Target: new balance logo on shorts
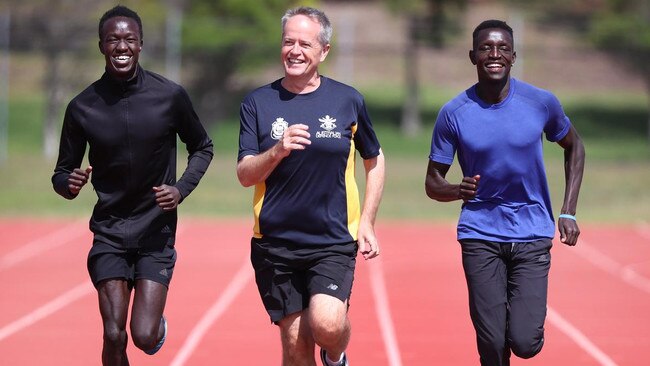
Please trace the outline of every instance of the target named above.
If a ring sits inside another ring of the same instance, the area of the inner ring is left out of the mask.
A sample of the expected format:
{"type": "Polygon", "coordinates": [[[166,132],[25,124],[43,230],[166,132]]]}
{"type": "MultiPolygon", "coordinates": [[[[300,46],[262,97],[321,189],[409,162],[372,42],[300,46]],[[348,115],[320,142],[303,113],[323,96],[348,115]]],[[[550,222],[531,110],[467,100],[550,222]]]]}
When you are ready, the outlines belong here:
{"type": "Polygon", "coordinates": [[[159,274],[165,277],[168,277],[168,273],[166,269],[161,269],[163,270],[159,271],[159,274]]]}
{"type": "Polygon", "coordinates": [[[327,288],[333,291],[336,291],[338,289],[338,285],[332,283],[328,285],[327,288]]]}

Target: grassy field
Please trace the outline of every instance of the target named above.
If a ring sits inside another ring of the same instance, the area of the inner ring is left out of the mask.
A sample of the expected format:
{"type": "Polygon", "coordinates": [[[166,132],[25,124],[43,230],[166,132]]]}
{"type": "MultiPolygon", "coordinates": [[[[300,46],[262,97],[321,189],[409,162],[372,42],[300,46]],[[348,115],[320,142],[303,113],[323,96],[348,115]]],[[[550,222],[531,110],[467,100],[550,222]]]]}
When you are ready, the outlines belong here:
{"type": "MultiPolygon", "coordinates": [[[[648,109],[643,96],[622,97],[614,100],[595,97],[561,96],[567,112],[585,140],[587,152],[587,162],[578,211],[579,219],[594,222],[626,222],[650,219],[650,192],[645,188],[650,179],[650,145],[647,140],[646,124],[648,109]]],[[[390,95],[370,90],[365,93],[387,160],[387,181],[380,215],[380,219],[417,220],[456,220],[459,210],[459,203],[440,203],[429,200],[424,193],[424,180],[432,125],[440,105],[451,95],[443,93],[425,93],[422,113],[425,126],[417,137],[407,138],[401,135],[397,124],[401,111],[396,101],[401,100],[399,95],[390,95]]],[[[9,130],[9,158],[0,168],[3,184],[0,194],[0,216],[89,216],[95,199],[92,189],[85,189],[76,200],[69,202],[56,195],[51,188],[50,179],[55,162],[40,156],[42,105],[38,100],[11,101],[11,114],[9,130]]],[[[251,217],[252,188],[243,188],[238,184],[235,174],[238,126],[234,119],[209,128],[216,145],[215,158],[199,188],[182,204],[182,215],[222,217],[251,217]]],[[[561,206],[564,180],[561,149],[557,145],[545,142],[547,168],[556,214],[561,206]]],[[[460,180],[460,170],[454,165],[449,174],[450,180],[460,180]]],[[[359,169],[358,180],[363,187],[363,174],[359,169]]],[[[179,166],[183,166],[185,156],[179,156],[179,166]]]]}

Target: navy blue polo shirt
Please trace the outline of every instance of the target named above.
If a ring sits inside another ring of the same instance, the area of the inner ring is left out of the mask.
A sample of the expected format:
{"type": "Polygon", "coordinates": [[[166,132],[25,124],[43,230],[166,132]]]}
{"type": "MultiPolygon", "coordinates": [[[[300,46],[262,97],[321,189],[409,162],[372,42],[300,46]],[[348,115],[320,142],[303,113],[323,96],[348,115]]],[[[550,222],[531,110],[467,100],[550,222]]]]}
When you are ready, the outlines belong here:
{"type": "Polygon", "coordinates": [[[361,208],[357,186],[354,175],[356,150],[364,160],[379,156],[380,146],[371,124],[362,95],[352,87],[321,76],[321,83],[317,90],[304,94],[294,94],[281,87],[281,79],[257,89],[244,98],[240,111],[240,134],[238,160],[248,155],[257,155],[273,147],[278,142],[287,126],[294,124],[305,124],[309,126],[311,144],[304,150],[292,151],[290,155],[283,159],[266,180],[256,185],[253,204],[255,221],[254,238],[268,237],[303,244],[332,244],[348,242],[356,240],[361,208]]]}

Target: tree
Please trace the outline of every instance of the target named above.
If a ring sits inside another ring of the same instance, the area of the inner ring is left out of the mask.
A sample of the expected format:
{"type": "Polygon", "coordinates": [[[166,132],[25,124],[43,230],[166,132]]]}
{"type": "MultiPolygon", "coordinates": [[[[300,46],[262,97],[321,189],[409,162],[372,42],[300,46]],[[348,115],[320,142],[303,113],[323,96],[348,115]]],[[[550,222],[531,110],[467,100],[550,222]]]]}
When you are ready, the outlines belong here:
{"type": "Polygon", "coordinates": [[[37,51],[42,52],[45,62],[45,71],[43,83],[46,96],[45,116],[43,124],[43,155],[49,158],[56,154],[60,109],[63,99],[66,84],[62,79],[63,58],[66,53],[74,53],[83,48],[85,37],[92,29],[83,21],[83,17],[71,17],[67,15],[74,12],[77,16],[93,7],[89,1],[58,0],[45,3],[44,1],[26,2],[15,1],[11,3],[13,20],[11,24],[12,49],[16,51],[37,51]]]}
{"type": "MultiPolygon", "coordinates": [[[[543,21],[570,29],[584,36],[598,49],[605,53],[610,54],[618,62],[628,65],[629,69],[638,73],[643,79],[646,85],[650,106],[650,69],[647,64],[650,57],[650,2],[646,0],[547,0],[541,1],[507,0],[509,2],[523,4],[540,11],[543,15],[543,21]]],[[[648,120],[648,140],[650,144],[650,114],[648,120]]]]}
{"type": "MultiPolygon", "coordinates": [[[[650,106],[650,69],[648,65],[650,58],[650,3],[646,0],[635,1],[631,0],[608,0],[604,9],[597,13],[590,23],[589,35],[594,44],[601,50],[615,56],[616,60],[624,63],[641,75],[646,85],[650,106]]],[[[648,116],[648,141],[650,144],[650,116],[648,116]]]]}
{"type": "MultiPolygon", "coordinates": [[[[30,1],[8,0],[12,10],[11,35],[12,52],[41,53],[44,60],[43,89],[45,96],[45,107],[42,131],[43,141],[43,155],[48,158],[54,157],[57,152],[59,127],[61,122],[61,113],[70,89],[82,87],[77,83],[88,83],[85,79],[79,76],[82,72],[84,62],[92,55],[92,59],[97,59],[99,52],[97,48],[98,32],[97,27],[99,16],[115,4],[109,1],[85,0],[40,0],[30,1]],[[67,77],[73,72],[76,77],[67,77]]],[[[147,8],[153,1],[138,1],[137,6],[147,8]]],[[[145,31],[148,27],[148,18],[138,8],[141,17],[146,20],[145,31]]]]}
{"type": "Polygon", "coordinates": [[[466,6],[467,0],[385,0],[389,8],[396,12],[406,16],[408,29],[407,34],[407,45],[404,54],[405,86],[406,95],[402,112],[401,129],[406,136],[414,136],[418,134],[422,125],[419,109],[420,98],[419,96],[418,53],[419,48],[425,46],[439,48],[444,47],[448,37],[454,34],[460,29],[459,22],[459,16],[466,6]]]}
{"type": "Polygon", "coordinates": [[[187,0],[184,18],[192,20],[183,24],[183,55],[188,56],[184,60],[184,68],[191,70],[187,84],[196,102],[199,113],[206,120],[216,120],[225,117],[233,102],[233,98],[237,97],[233,76],[239,74],[252,72],[254,68],[264,64],[277,63],[281,36],[280,19],[286,10],[298,4],[310,6],[311,1],[275,0],[187,0]]]}

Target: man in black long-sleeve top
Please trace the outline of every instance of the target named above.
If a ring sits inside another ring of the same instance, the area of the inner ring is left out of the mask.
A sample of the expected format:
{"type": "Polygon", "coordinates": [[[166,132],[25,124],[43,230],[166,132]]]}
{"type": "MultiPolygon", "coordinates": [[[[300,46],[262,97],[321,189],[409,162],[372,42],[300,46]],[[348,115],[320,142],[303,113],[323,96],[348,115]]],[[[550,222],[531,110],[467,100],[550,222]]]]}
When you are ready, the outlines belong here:
{"type": "Polygon", "coordinates": [[[123,6],[117,6],[104,14],[99,23],[99,48],[106,61],[106,71],[100,79],[91,85],[69,103],[64,119],[59,156],[52,180],[55,191],[67,199],[74,199],[93,173],[91,181],[98,198],[90,222],[90,228],[94,235],[93,244],[88,256],[88,268],[91,279],[97,290],[104,331],[102,359],[104,365],[128,365],[126,352],[127,340],[126,323],[131,291],[135,287],[130,329],[134,345],[151,355],[161,348],[166,336],[167,324],[163,312],[176,258],[175,243],[178,204],[192,192],[207,169],[213,155],[213,145],[195,112],[185,90],[180,86],[139,66],[138,60],[142,45],[142,25],[138,14],[123,6]],[[188,165],[180,179],[176,180],[177,134],[189,152],[188,165]],[[89,148],[89,167],[80,168],[87,144],[89,148]]]}

